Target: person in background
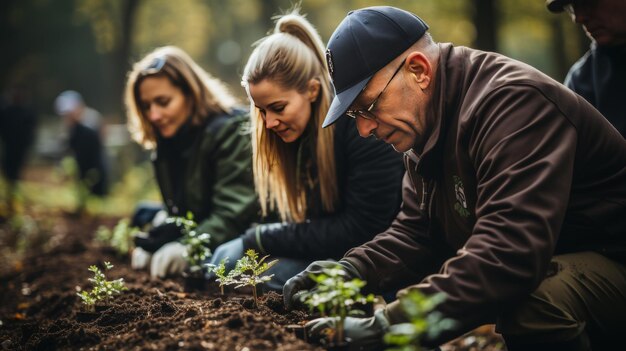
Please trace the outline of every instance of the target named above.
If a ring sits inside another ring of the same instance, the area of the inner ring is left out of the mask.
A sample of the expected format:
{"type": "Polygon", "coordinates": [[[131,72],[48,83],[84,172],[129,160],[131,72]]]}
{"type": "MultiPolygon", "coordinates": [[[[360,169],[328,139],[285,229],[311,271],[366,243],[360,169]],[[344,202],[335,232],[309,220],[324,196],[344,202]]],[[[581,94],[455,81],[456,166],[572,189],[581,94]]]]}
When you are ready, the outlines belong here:
{"type": "MultiPolygon", "coordinates": [[[[407,172],[403,186],[403,205],[393,224],[371,241],[349,251],[340,261],[348,279],[361,278],[372,293],[399,289],[398,299],[413,291],[428,296],[445,296],[445,300],[436,306],[434,312],[456,324],[437,335],[423,334],[419,340],[422,346],[434,348],[484,324],[494,324],[505,340],[508,350],[604,350],[620,343],[626,322],[626,139],[586,100],[534,68],[502,55],[432,41],[426,23],[416,15],[394,7],[380,6],[351,11],[334,32],[328,44],[327,56],[337,94],[324,121],[325,127],[354,120],[361,137],[373,135],[403,153],[407,172]]],[[[350,318],[345,321],[345,331],[355,349],[381,350],[384,336],[390,325],[410,321],[400,301],[393,301],[367,318],[350,318]]],[[[286,283],[283,292],[287,309],[294,307],[300,292],[316,286],[310,275],[336,263],[317,261],[286,283]]],[[[323,317],[306,324],[309,337],[315,337],[336,320],[323,317]]]]}
{"type": "Polygon", "coordinates": [[[211,248],[231,239],[258,219],[258,202],[254,191],[251,167],[251,148],[249,132],[245,129],[249,114],[242,109],[223,83],[210,75],[194,62],[186,52],[174,46],[164,46],[156,49],[135,64],[128,77],[125,96],[129,129],[134,140],[146,148],[153,151],[152,159],[156,178],[164,203],[156,208],[139,208],[134,217],[132,225],[139,226],[152,222],[154,226],[144,235],[135,237],[136,247],[132,254],[132,266],[138,270],[149,266],[151,277],[160,278],[180,273],[186,268],[185,253],[187,248],[177,240],[183,235],[182,228],[175,223],[162,220],[167,217],[185,217],[191,212],[194,221],[198,223],[197,232],[211,234],[211,248]],[[160,211],[163,207],[166,213],[160,211]]]}
{"type": "Polygon", "coordinates": [[[546,0],[547,7],[551,12],[558,13],[566,11],[576,23],[581,24],[586,34],[592,41],[589,51],[572,66],[565,79],[564,84],[583,97],[599,110],[618,130],[626,138],[626,1],[622,0],[546,0]]]}
{"type": "Polygon", "coordinates": [[[14,86],[9,89],[5,95],[5,99],[0,100],[0,158],[2,174],[5,178],[6,190],[5,192],[6,196],[4,207],[0,208],[0,219],[11,217],[15,211],[15,196],[17,192],[17,186],[27,159],[28,153],[35,139],[35,133],[37,122],[37,117],[35,111],[28,105],[27,92],[23,87],[14,86]]]}
{"type": "Polygon", "coordinates": [[[321,39],[312,25],[296,9],[277,20],[273,33],[258,41],[244,69],[242,81],[250,100],[253,135],[253,161],[254,179],[263,215],[267,215],[275,208],[281,221],[265,223],[248,229],[242,236],[217,248],[210,263],[218,265],[226,257],[231,268],[248,248],[277,259],[278,263],[267,273],[276,275],[264,286],[271,290],[281,290],[285,281],[316,259],[338,259],[349,249],[369,240],[377,233],[387,227],[399,208],[403,167],[401,158],[389,146],[359,137],[353,120],[345,119],[332,128],[322,129],[321,125],[333,95],[321,39]]]}
{"type": "Polygon", "coordinates": [[[79,200],[78,207],[75,213],[80,214],[84,212],[88,194],[100,197],[107,195],[108,191],[108,172],[102,136],[102,119],[100,113],[86,104],[81,94],[72,90],[68,90],[61,93],[55,100],[54,105],[56,113],[63,117],[65,124],[69,131],[69,137],[68,144],[78,167],[79,187],[79,200]]]}

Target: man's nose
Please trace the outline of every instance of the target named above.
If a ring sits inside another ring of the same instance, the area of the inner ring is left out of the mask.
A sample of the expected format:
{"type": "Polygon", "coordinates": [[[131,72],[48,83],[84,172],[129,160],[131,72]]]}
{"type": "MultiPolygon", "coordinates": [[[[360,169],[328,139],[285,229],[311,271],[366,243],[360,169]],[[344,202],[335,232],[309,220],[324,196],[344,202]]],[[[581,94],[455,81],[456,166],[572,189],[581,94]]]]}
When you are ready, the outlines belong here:
{"type": "Polygon", "coordinates": [[[361,117],[357,117],[356,120],[356,126],[360,136],[364,138],[366,138],[373,134],[373,131],[377,128],[378,124],[376,121],[368,119],[361,117]]]}

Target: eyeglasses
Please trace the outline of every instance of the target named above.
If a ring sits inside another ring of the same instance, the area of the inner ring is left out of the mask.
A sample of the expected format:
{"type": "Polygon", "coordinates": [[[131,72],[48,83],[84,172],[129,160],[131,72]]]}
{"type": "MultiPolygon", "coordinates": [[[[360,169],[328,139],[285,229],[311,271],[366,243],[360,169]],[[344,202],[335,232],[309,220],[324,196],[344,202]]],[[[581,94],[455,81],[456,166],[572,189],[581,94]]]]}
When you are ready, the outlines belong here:
{"type": "Polygon", "coordinates": [[[166,56],[156,56],[147,67],[142,70],[141,69],[140,75],[143,76],[151,75],[159,73],[163,68],[166,64],[167,60],[166,56]]]}
{"type": "Polygon", "coordinates": [[[394,78],[398,73],[403,66],[406,59],[404,59],[399,66],[395,71],[387,83],[381,91],[376,97],[366,110],[354,109],[356,110],[348,110],[344,113],[349,117],[356,119],[359,117],[370,120],[376,120],[377,118],[371,111],[374,109],[375,105],[381,97],[394,78]]]}

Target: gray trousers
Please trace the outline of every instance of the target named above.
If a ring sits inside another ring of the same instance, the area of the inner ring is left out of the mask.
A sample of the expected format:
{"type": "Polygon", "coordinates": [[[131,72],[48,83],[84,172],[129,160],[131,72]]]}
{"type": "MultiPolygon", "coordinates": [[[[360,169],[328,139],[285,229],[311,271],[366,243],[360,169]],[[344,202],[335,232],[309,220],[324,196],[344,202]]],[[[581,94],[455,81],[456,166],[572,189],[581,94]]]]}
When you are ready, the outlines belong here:
{"type": "Polygon", "coordinates": [[[579,345],[567,349],[589,350],[593,349],[602,350],[614,340],[621,345],[626,329],[626,266],[594,252],[582,252],[555,256],[552,260],[551,267],[546,278],[533,293],[499,318],[496,324],[496,331],[502,334],[510,350],[519,349],[527,349],[533,345],[552,345],[556,347],[573,342],[579,345]]]}

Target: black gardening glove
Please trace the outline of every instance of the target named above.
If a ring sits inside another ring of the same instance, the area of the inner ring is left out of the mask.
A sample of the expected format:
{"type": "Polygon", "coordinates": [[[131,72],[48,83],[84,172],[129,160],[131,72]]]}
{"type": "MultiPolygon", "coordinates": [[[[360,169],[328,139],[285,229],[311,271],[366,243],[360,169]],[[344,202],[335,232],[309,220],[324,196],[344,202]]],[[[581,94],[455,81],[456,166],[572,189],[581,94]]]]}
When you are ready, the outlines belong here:
{"type": "Polygon", "coordinates": [[[134,236],[134,240],[135,246],[140,247],[146,251],[153,253],[163,246],[165,244],[174,241],[183,236],[183,227],[173,222],[171,223],[165,223],[153,228],[147,233],[140,232],[134,236]]]}
{"type": "Polygon", "coordinates": [[[303,271],[288,280],[283,287],[283,293],[284,303],[287,310],[290,310],[301,303],[300,298],[304,292],[315,287],[315,281],[310,278],[311,274],[319,275],[325,269],[335,268],[338,264],[346,273],[345,280],[351,280],[355,278],[361,279],[361,276],[355,267],[347,261],[344,260],[336,261],[327,260],[329,261],[314,261],[303,271]]]}
{"type": "MultiPolygon", "coordinates": [[[[344,333],[345,338],[350,339],[350,349],[361,350],[382,350],[384,347],[383,338],[385,334],[389,329],[390,323],[385,313],[384,309],[378,309],[371,318],[361,318],[347,317],[344,321],[344,333]]],[[[304,326],[307,330],[307,335],[314,340],[318,340],[324,338],[327,329],[336,329],[337,319],[333,317],[322,317],[309,322],[304,326]]]]}

